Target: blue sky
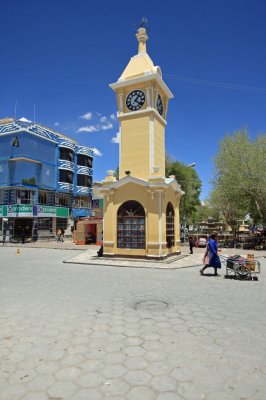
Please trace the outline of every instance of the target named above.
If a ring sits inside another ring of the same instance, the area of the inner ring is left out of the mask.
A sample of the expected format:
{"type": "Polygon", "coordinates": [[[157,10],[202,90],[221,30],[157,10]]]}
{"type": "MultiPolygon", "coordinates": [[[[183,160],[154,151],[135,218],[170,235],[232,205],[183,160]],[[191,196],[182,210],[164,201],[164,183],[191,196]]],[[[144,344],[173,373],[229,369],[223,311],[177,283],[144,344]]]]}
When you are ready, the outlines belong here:
{"type": "Polygon", "coordinates": [[[137,42],[135,36],[136,24],[143,15],[148,18],[150,28],[147,46],[148,52],[154,63],[162,68],[164,80],[175,96],[169,105],[167,118],[166,145],[168,154],[187,164],[196,162],[196,169],[203,183],[202,198],[206,197],[210,189],[209,182],[212,172],[212,160],[224,135],[244,127],[248,129],[252,138],[266,129],[266,0],[167,0],[163,1],[89,0],[3,0],[1,4],[0,21],[0,117],[15,117],[15,103],[17,118],[24,117],[33,120],[35,103],[36,121],[77,139],[82,144],[96,149],[94,168],[94,180],[103,180],[107,169],[115,169],[118,165],[118,145],[115,140],[118,129],[116,117],[116,103],[114,93],[107,85],[118,79],[131,57],[137,53],[137,42]]]}

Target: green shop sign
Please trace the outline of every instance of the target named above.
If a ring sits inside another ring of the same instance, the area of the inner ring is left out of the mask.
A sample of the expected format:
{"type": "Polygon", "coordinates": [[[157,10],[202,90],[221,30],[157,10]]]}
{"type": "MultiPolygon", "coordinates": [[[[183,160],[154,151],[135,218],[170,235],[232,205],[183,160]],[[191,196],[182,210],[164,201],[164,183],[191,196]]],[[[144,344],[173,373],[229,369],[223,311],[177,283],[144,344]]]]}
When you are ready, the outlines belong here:
{"type": "Polygon", "coordinates": [[[24,205],[7,205],[7,217],[32,217],[33,215],[33,206],[31,205],[26,205],[22,204],[24,205]]]}
{"type": "Polygon", "coordinates": [[[52,217],[65,218],[69,218],[69,208],[63,207],[46,206],[38,205],[40,206],[26,205],[17,204],[15,205],[0,205],[0,217],[52,217]]]}
{"type": "Polygon", "coordinates": [[[68,218],[69,216],[69,209],[64,207],[43,206],[38,206],[38,210],[37,213],[38,217],[57,217],[68,218]]]}

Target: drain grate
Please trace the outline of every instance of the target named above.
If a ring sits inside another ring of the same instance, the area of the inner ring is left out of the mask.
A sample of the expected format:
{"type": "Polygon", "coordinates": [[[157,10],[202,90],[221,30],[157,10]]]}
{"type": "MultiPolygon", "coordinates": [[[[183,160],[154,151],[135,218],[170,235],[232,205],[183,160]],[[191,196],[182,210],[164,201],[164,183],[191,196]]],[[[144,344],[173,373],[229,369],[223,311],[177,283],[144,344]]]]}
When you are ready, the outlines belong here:
{"type": "Polygon", "coordinates": [[[145,300],[141,301],[137,301],[139,302],[135,303],[134,308],[137,310],[144,310],[155,311],[159,311],[165,309],[169,306],[169,303],[165,301],[153,300],[145,300]]]}

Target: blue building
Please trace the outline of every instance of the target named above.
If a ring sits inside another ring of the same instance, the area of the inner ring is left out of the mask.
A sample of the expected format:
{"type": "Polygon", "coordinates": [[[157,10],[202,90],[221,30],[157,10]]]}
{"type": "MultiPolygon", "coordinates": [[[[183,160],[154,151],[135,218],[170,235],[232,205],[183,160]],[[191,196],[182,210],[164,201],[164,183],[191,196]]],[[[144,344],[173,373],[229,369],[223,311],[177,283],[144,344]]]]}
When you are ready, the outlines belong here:
{"type": "Polygon", "coordinates": [[[23,118],[19,120],[11,119],[0,119],[0,236],[6,240],[18,239],[22,233],[27,237],[37,241],[37,237],[54,235],[57,227],[63,228],[66,234],[70,234],[73,229],[75,221],[80,217],[90,216],[92,207],[93,151],[89,148],[78,144],[75,140],[49,128],[23,118]]]}

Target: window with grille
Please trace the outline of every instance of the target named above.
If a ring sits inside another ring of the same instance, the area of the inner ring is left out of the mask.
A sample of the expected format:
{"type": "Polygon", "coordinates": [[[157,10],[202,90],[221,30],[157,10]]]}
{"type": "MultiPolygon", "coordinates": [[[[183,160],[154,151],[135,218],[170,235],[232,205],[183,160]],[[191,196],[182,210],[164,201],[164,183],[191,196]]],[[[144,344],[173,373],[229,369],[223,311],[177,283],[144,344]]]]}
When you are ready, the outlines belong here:
{"type": "Polygon", "coordinates": [[[74,158],[74,154],[73,150],[66,148],[60,148],[59,151],[60,153],[59,158],[62,160],[70,161],[73,162],[74,158]]]}
{"type": "Polygon", "coordinates": [[[120,206],[117,213],[117,248],[145,249],[145,211],[142,205],[135,201],[127,201],[120,206]]]}
{"type": "Polygon", "coordinates": [[[173,207],[171,203],[169,203],[167,204],[166,213],[166,237],[167,247],[173,247],[175,243],[175,238],[174,219],[174,215],[175,215],[173,207]]]}
{"type": "Polygon", "coordinates": [[[81,154],[77,154],[77,165],[82,166],[90,167],[91,169],[92,165],[92,158],[86,155],[81,154]]]}
{"type": "Polygon", "coordinates": [[[92,187],[92,178],[90,176],[79,174],[77,174],[77,186],[90,187],[92,187]]]}
{"type": "Polygon", "coordinates": [[[73,183],[73,179],[74,175],[72,171],[61,169],[59,171],[59,182],[67,183],[71,183],[71,184],[73,183]]]}

